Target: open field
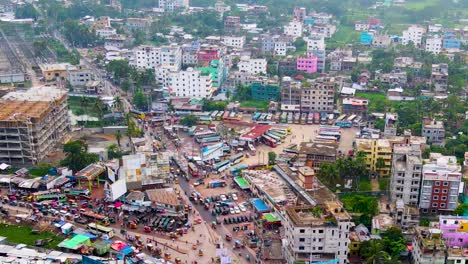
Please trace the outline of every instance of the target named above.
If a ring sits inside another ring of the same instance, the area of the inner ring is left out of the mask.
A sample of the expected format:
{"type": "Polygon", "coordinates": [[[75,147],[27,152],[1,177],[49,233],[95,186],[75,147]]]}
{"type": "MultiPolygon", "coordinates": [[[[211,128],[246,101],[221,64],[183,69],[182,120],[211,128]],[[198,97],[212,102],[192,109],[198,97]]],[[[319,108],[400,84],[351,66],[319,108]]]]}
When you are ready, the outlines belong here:
{"type": "Polygon", "coordinates": [[[45,245],[45,248],[55,249],[57,246],[63,239],[62,239],[54,234],[49,232],[44,232],[36,234],[32,234],[32,227],[27,226],[1,224],[0,225],[0,236],[6,237],[9,242],[20,244],[24,244],[28,245],[35,246],[35,241],[41,239],[51,239],[52,241],[45,245]]]}

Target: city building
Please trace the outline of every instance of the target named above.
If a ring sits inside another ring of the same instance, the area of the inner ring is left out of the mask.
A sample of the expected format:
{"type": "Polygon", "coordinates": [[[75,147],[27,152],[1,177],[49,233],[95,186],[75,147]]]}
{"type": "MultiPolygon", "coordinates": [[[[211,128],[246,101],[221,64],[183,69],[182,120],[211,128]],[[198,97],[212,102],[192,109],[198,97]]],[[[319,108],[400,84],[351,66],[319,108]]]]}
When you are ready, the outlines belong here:
{"type": "Polygon", "coordinates": [[[275,35],[271,35],[267,34],[262,36],[261,41],[262,47],[261,45],[261,50],[263,54],[270,54],[278,56],[286,56],[286,54],[289,48],[292,48],[292,41],[291,37],[275,35]]]}
{"type": "Polygon", "coordinates": [[[448,74],[449,76],[448,69],[448,64],[442,63],[440,64],[433,64],[432,66],[431,79],[431,83],[434,85],[436,94],[444,94],[447,92],[448,82],[448,74]]]}
{"type": "Polygon", "coordinates": [[[189,66],[194,66],[198,64],[198,54],[200,47],[199,43],[197,42],[191,42],[193,43],[181,45],[183,46],[181,47],[182,53],[182,65],[189,66]]]}
{"type": "Polygon", "coordinates": [[[228,47],[237,49],[241,49],[244,47],[245,43],[245,36],[224,36],[223,39],[222,43],[228,47]]]}
{"type": "Polygon", "coordinates": [[[297,73],[297,60],[295,57],[289,56],[284,59],[280,60],[278,63],[278,74],[281,76],[295,76],[297,73]]]}
{"type": "Polygon", "coordinates": [[[462,177],[461,170],[461,166],[457,164],[457,160],[455,156],[444,156],[439,153],[431,153],[428,160],[424,160],[424,163],[422,173],[422,183],[420,196],[419,207],[423,213],[440,214],[440,213],[453,211],[458,205],[458,198],[460,182],[462,177]]]}
{"type": "Polygon", "coordinates": [[[350,257],[354,256],[358,256],[359,257],[358,261],[361,261],[360,255],[360,251],[361,245],[362,243],[371,239],[371,235],[368,229],[365,225],[361,224],[355,226],[350,233],[349,238],[350,236],[350,257]]]}
{"type": "Polygon", "coordinates": [[[392,40],[390,36],[386,34],[374,34],[371,45],[372,47],[385,48],[389,46],[392,42],[392,40]]]}
{"type": "Polygon", "coordinates": [[[337,144],[333,143],[311,142],[303,142],[300,146],[298,160],[305,162],[307,166],[312,167],[310,168],[318,169],[323,162],[333,163],[336,161],[338,154],[338,148],[337,144]]]}
{"type": "Polygon", "coordinates": [[[206,45],[201,45],[198,51],[197,56],[197,61],[199,65],[205,65],[211,63],[211,61],[215,60],[219,60],[225,52],[225,49],[216,45],[208,45],[204,44],[206,45]]]}
{"type": "Polygon", "coordinates": [[[307,82],[302,83],[301,94],[301,112],[325,112],[329,113],[333,112],[334,106],[335,83],[333,78],[318,78],[311,80],[307,80],[307,82]]]}
{"type": "Polygon", "coordinates": [[[391,173],[390,186],[391,200],[394,202],[403,201],[403,205],[418,205],[422,172],[422,157],[421,146],[418,144],[398,144],[393,146],[393,155],[391,165],[391,173]]]}
{"type": "Polygon", "coordinates": [[[314,187],[315,170],[309,167],[305,166],[298,168],[298,178],[301,184],[300,185],[304,190],[308,191],[313,189],[314,187]]]}
{"type": "Polygon", "coordinates": [[[325,40],[323,36],[324,35],[316,34],[312,34],[308,37],[303,39],[306,41],[307,45],[307,54],[312,54],[316,56],[317,58],[317,69],[318,71],[323,73],[325,70],[326,55],[325,46],[325,40]]]}
{"type": "Polygon", "coordinates": [[[391,137],[395,137],[397,133],[397,129],[398,115],[395,113],[386,113],[385,116],[385,124],[384,129],[383,136],[387,138],[391,137]]]}
{"type": "Polygon", "coordinates": [[[82,65],[78,65],[72,69],[68,69],[67,76],[66,75],[67,80],[71,86],[85,87],[90,81],[94,81],[98,79],[94,71],[82,65]]]}
{"type": "Polygon", "coordinates": [[[0,163],[13,164],[38,164],[52,151],[56,145],[66,139],[70,131],[70,123],[67,104],[67,92],[58,88],[49,86],[34,86],[25,91],[21,91],[11,92],[3,96],[0,100],[0,132],[3,136],[0,139],[0,163]]]}
{"type": "Polygon", "coordinates": [[[182,61],[182,51],[179,45],[171,45],[169,46],[163,46],[159,47],[151,46],[140,46],[134,49],[135,55],[135,60],[133,63],[137,68],[144,69],[155,69],[161,66],[163,66],[172,71],[176,71],[180,70],[182,61]]]}
{"type": "Polygon", "coordinates": [[[350,230],[353,224],[350,216],[338,201],[325,202],[324,206],[290,207],[286,207],[285,212],[284,230],[285,236],[283,250],[283,255],[286,259],[286,263],[291,264],[299,262],[307,262],[311,260],[319,262],[324,262],[338,260],[334,263],[345,264],[347,261],[350,241],[349,236],[350,230]]]}
{"type": "Polygon", "coordinates": [[[217,88],[222,86],[221,85],[225,79],[224,64],[222,59],[218,59],[220,60],[214,60],[206,67],[198,67],[197,70],[206,75],[209,74],[211,75],[213,83],[213,87],[217,88]]]}
{"type": "Polygon", "coordinates": [[[236,16],[227,16],[224,21],[224,28],[225,32],[230,33],[238,33],[240,30],[240,17],[236,16]]]}
{"type": "Polygon", "coordinates": [[[188,68],[184,71],[170,72],[168,76],[169,80],[168,88],[171,93],[178,97],[187,97],[206,98],[210,98],[216,90],[213,84],[212,78],[211,74],[205,74],[192,68],[188,68]]]}
{"type": "Polygon", "coordinates": [[[370,33],[366,31],[365,31],[361,33],[360,42],[363,45],[371,45],[373,40],[373,34],[370,33]]]}
{"type": "Polygon", "coordinates": [[[96,35],[102,38],[105,38],[110,36],[115,35],[117,34],[117,30],[115,28],[109,27],[100,27],[102,28],[97,28],[95,29],[96,33],[96,35]]]}
{"type": "Polygon", "coordinates": [[[116,35],[112,35],[105,38],[104,47],[107,49],[115,48],[119,49],[122,48],[127,45],[130,44],[129,38],[126,37],[128,36],[121,34],[114,34],[116,35]]]}
{"type": "Polygon", "coordinates": [[[151,25],[151,20],[146,18],[127,18],[125,25],[129,30],[143,30],[147,28],[151,25]]]}
{"type": "Polygon", "coordinates": [[[415,45],[413,46],[419,47],[422,43],[422,38],[423,36],[426,32],[426,28],[419,25],[411,25],[408,29],[403,31],[402,42],[403,45],[408,45],[410,41],[411,42],[415,45]]]}
{"type": "Polygon", "coordinates": [[[362,116],[366,116],[367,114],[369,100],[362,98],[351,98],[347,97],[349,98],[343,98],[342,103],[342,113],[345,114],[354,114],[362,116]]]}
{"type": "Polygon", "coordinates": [[[441,237],[441,230],[436,228],[422,227],[417,227],[415,235],[412,242],[412,257],[413,263],[441,264],[445,264],[446,258],[446,247],[441,237]]]}
{"type": "Polygon", "coordinates": [[[189,0],[159,0],[159,9],[164,11],[165,12],[172,12],[180,10],[188,9],[189,7],[189,0]]]}
{"type": "Polygon", "coordinates": [[[445,136],[445,130],[443,121],[438,121],[434,119],[430,118],[424,118],[422,123],[422,136],[426,138],[429,143],[435,143],[433,144],[443,145],[445,136]]]}
{"type": "Polygon", "coordinates": [[[294,19],[298,20],[299,21],[303,21],[305,18],[307,14],[307,9],[304,7],[295,7],[293,11],[293,15],[294,19]]]}
{"type": "Polygon", "coordinates": [[[300,111],[301,97],[301,82],[294,80],[290,77],[283,77],[281,85],[281,110],[284,111],[293,111],[298,112],[300,111]]]}
{"type": "Polygon", "coordinates": [[[399,227],[404,231],[413,232],[414,229],[419,226],[420,220],[420,213],[418,207],[413,205],[407,205],[400,199],[395,202],[395,207],[393,213],[394,220],[395,224],[399,227]]]}
{"type": "Polygon", "coordinates": [[[297,20],[292,20],[294,21],[291,21],[287,24],[284,27],[284,34],[288,36],[290,36],[294,38],[302,37],[303,33],[303,25],[301,21],[297,20]]]}
{"type": "Polygon", "coordinates": [[[69,63],[56,63],[54,64],[43,64],[39,65],[40,68],[45,81],[63,81],[67,79],[67,75],[69,70],[74,70],[76,66],[74,66],[69,63]]]}
{"type": "MultiPolygon", "coordinates": [[[[170,173],[169,158],[170,156],[168,152],[164,152],[147,154],[140,152],[133,155],[126,155],[122,157],[122,165],[118,171],[119,179],[125,179],[128,190],[144,190],[164,187],[170,180],[170,173]]],[[[144,196],[140,199],[135,200],[144,201],[144,196]]]]}
{"type": "Polygon", "coordinates": [[[298,57],[297,60],[297,71],[303,71],[310,74],[313,73],[317,72],[317,61],[318,61],[317,57],[311,54],[310,54],[306,57],[298,57]]]}
{"type": "Polygon", "coordinates": [[[267,60],[265,59],[254,59],[246,56],[242,56],[238,64],[239,71],[249,73],[253,75],[262,74],[266,74],[267,72],[267,60]]]}
{"type": "Polygon", "coordinates": [[[255,83],[251,85],[251,96],[252,100],[257,101],[276,101],[279,99],[280,93],[280,89],[278,85],[274,85],[270,84],[264,85],[260,83],[255,83]]]}
{"type": "Polygon", "coordinates": [[[358,31],[368,31],[370,27],[370,25],[366,22],[368,21],[363,22],[360,21],[356,22],[355,23],[355,30],[358,31]]]}
{"type": "Polygon", "coordinates": [[[390,175],[390,171],[392,158],[392,147],[388,139],[367,139],[361,138],[355,140],[356,150],[358,152],[363,152],[366,157],[366,165],[368,170],[372,171],[376,171],[380,176],[384,177],[390,175]]]}
{"type": "Polygon", "coordinates": [[[434,54],[438,54],[441,52],[442,48],[442,43],[443,39],[438,35],[433,35],[435,36],[429,37],[426,40],[425,47],[425,51],[430,52],[434,54]]]}
{"type": "Polygon", "coordinates": [[[461,47],[461,39],[456,36],[455,34],[447,32],[444,36],[443,39],[443,48],[446,50],[451,50],[458,51],[461,47]]]}

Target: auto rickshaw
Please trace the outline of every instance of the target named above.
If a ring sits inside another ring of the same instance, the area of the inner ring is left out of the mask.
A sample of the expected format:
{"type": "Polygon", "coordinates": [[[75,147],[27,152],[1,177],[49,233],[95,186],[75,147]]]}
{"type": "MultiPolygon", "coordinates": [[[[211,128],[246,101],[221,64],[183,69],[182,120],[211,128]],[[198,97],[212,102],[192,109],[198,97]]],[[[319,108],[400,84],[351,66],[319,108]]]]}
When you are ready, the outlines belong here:
{"type": "Polygon", "coordinates": [[[182,259],[178,257],[176,258],[175,259],[175,263],[178,264],[182,264],[182,259]]]}
{"type": "Polygon", "coordinates": [[[204,254],[202,249],[199,249],[198,254],[199,256],[203,256],[204,254]]]}
{"type": "Polygon", "coordinates": [[[166,260],[170,260],[171,258],[171,253],[167,252],[165,252],[164,255],[164,259],[166,260]]]}
{"type": "Polygon", "coordinates": [[[213,221],[211,224],[212,228],[215,229],[216,229],[216,223],[217,225],[216,221],[213,221]]]}
{"type": "Polygon", "coordinates": [[[159,247],[158,246],[155,250],[155,252],[156,256],[160,257],[162,254],[162,249],[159,247]]]}
{"type": "Polygon", "coordinates": [[[226,234],[226,239],[227,241],[231,241],[232,239],[232,235],[230,234],[226,234]]]}
{"type": "Polygon", "coordinates": [[[201,218],[197,218],[194,220],[194,224],[201,224],[202,223],[202,219],[201,218]]]}
{"type": "Polygon", "coordinates": [[[192,244],[192,250],[196,250],[197,248],[197,244],[192,244]]]}
{"type": "Polygon", "coordinates": [[[137,224],[134,222],[130,222],[129,225],[130,228],[133,229],[137,229],[137,224]]]}
{"type": "Polygon", "coordinates": [[[175,232],[171,232],[169,235],[170,238],[177,238],[177,234],[175,232]]]}
{"type": "Polygon", "coordinates": [[[149,226],[144,226],[144,229],[145,233],[150,233],[151,231],[151,227],[149,226]]]}

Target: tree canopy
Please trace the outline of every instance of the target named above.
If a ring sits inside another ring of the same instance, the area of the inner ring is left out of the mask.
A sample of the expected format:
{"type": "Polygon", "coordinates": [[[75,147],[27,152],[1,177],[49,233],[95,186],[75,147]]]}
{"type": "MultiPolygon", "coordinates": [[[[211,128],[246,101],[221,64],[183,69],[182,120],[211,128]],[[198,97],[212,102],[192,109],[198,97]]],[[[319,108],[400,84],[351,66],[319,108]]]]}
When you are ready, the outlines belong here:
{"type": "Polygon", "coordinates": [[[84,142],[80,140],[71,141],[63,145],[63,150],[66,155],[65,159],[60,162],[62,166],[66,166],[75,172],[79,171],[88,165],[93,163],[99,161],[98,155],[89,153],[87,151],[89,146],[84,142]]]}
{"type": "Polygon", "coordinates": [[[188,115],[186,116],[180,120],[180,122],[182,125],[190,127],[196,125],[197,121],[197,117],[193,115],[188,115]]]}

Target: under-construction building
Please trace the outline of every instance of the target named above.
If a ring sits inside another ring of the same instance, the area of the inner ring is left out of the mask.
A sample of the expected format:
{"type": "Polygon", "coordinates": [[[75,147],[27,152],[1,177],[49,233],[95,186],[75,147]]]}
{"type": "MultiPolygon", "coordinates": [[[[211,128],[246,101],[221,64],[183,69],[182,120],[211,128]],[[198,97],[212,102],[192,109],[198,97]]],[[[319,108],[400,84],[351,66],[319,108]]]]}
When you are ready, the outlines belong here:
{"type": "Polygon", "coordinates": [[[70,124],[67,106],[67,91],[56,88],[57,87],[39,86],[23,91],[10,92],[0,99],[0,163],[17,164],[36,164],[40,162],[50,153],[57,143],[62,141],[68,134],[70,130],[70,124]]]}

